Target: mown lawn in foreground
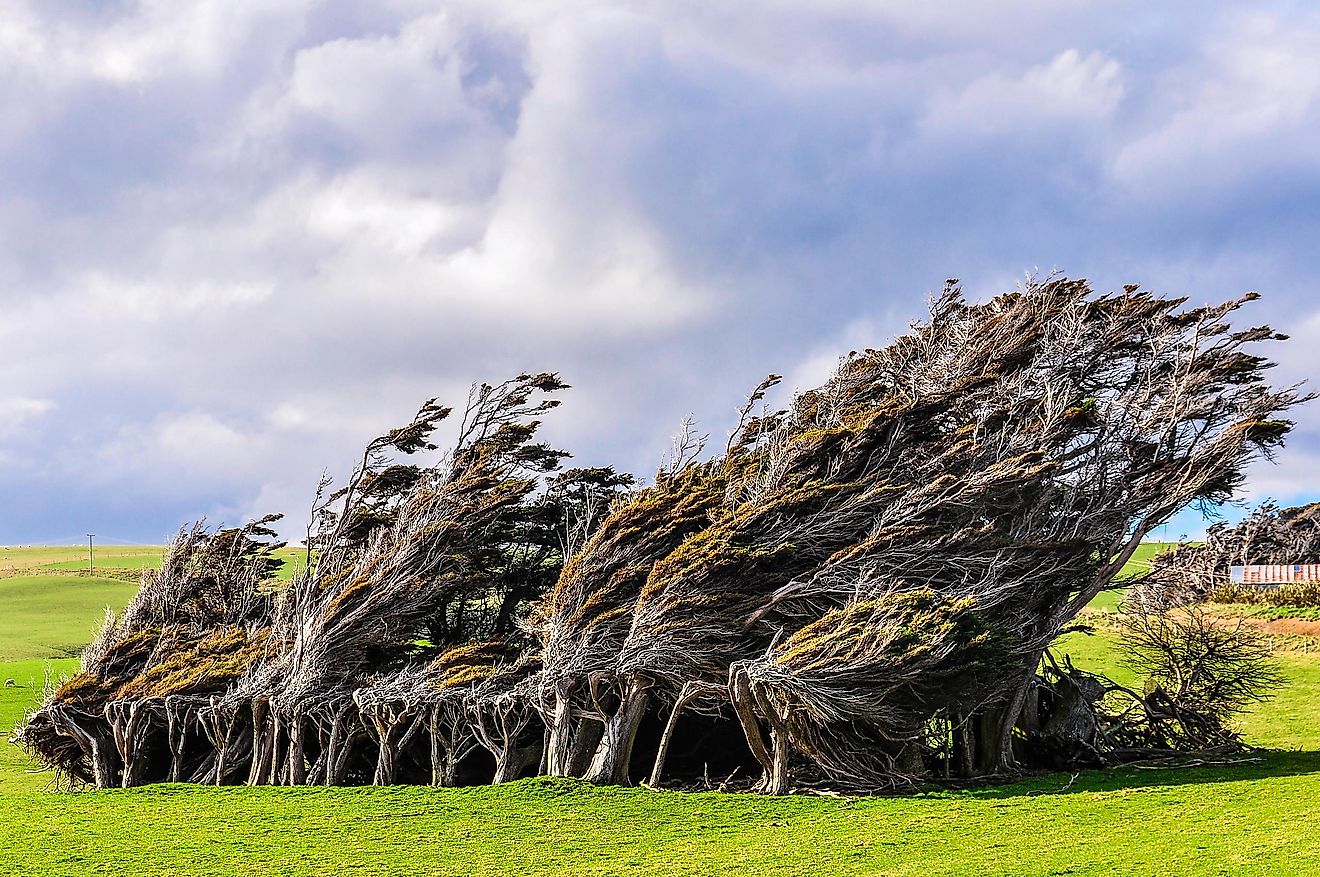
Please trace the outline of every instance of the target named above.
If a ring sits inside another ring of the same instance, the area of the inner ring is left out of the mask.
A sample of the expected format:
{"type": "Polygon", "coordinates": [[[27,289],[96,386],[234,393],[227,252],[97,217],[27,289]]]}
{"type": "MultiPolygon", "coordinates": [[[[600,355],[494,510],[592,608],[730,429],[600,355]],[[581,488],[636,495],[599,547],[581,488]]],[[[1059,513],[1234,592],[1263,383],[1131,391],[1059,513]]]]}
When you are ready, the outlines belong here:
{"type": "MultiPolygon", "coordinates": [[[[42,792],[46,775],[29,773],[19,750],[0,743],[0,874],[259,875],[610,875],[764,874],[768,875],[1105,874],[1320,874],[1320,751],[1270,752],[1254,763],[1171,770],[1126,769],[1047,776],[996,788],[856,800],[593,788],[571,781],[528,780],[506,786],[451,790],[420,788],[260,789],[177,786],[72,794],[42,792]]],[[[1244,718],[1243,728],[1253,742],[1280,748],[1320,749],[1320,664],[1315,655],[1288,653],[1279,656],[1290,685],[1244,718]]],[[[11,642],[19,626],[0,624],[0,646],[27,659],[0,662],[0,677],[37,687],[0,688],[0,729],[10,728],[37,693],[48,666],[54,674],[76,670],[76,660],[43,660],[30,640],[11,642]]],[[[51,625],[91,629],[100,613],[69,608],[71,582],[49,575],[29,608],[51,625]]],[[[1059,645],[1079,666],[1122,674],[1110,635],[1073,636],[1059,645]]]]}
{"type": "Polygon", "coordinates": [[[1320,755],[1275,755],[1265,765],[1201,770],[1085,774],[1066,790],[1069,777],[1052,776],[1035,782],[981,791],[852,801],[813,797],[771,799],[761,796],[591,788],[571,781],[527,780],[507,786],[451,790],[399,787],[384,789],[198,789],[166,785],[123,792],[0,797],[0,874],[74,875],[98,873],[202,875],[242,874],[467,875],[540,874],[585,875],[631,874],[920,875],[943,874],[1320,874],[1320,840],[1309,827],[1320,815],[1320,755]]]}

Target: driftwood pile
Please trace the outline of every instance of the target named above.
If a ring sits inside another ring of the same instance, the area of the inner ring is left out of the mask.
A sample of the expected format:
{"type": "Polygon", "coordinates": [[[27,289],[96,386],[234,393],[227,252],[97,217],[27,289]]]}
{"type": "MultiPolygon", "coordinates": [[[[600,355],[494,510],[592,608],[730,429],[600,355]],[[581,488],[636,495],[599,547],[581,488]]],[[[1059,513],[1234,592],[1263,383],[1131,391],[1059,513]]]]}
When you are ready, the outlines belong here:
{"type": "Polygon", "coordinates": [[[1136,289],[1097,295],[1082,281],[1053,279],[974,305],[952,283],[932,302],[930,317],[885,348],[850,353],[825,385],[797,394],[783,411],[765,406],[775,375],[754,390],[725,449],[713,455],[686,429],[670,462],[644,488],[610,469],[560,469],[565,454],[536,441],[538,423],[564,385],[553,375],[528,375],[473,391],[453,450],[431,466],[398,462],[435,451],[431,437],[450,410],[428,401],[414,421],[373,441],[346,487],[316,496],[306,565],[287,584],[274,581],[272,518],[235,530],[186,529],[126,612],[108,621],[78,675],[57,688],[18,732],[18,740],[67,782],[106,787],[164,781],[265,784],[486,783],[539,773],[615,784],[734,779],[775,794],[803,787],[882,790],[938,777],[976,778],[1032,766],[1095,763],[1138,749],[1199,746],[1182,730],[1195,716],[1153,730],[1150,710],[1107,712],[1105,682],[1056,662],[1048,647],[1113,578],[1148,532],[1187,505],[1231,499],[1250,460],[1280,446],[1292,425],[1280,415],[1306,397],[1261,380],[1270,363],[1250,351],[1254,343],[1281,338],[1266,327],[1233,331],[1228,318],[1254,296],[1198,309],[1136,289]]]}

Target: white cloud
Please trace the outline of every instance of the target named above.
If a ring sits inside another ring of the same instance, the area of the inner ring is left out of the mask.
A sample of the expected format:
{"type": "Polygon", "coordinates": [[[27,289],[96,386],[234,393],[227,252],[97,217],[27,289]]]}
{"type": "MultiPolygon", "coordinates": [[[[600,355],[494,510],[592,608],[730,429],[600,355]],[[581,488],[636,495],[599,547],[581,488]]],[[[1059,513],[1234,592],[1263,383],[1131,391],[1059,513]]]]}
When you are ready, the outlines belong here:
{"type": "MultiPolygon", "coordinates": [[[[924,294],[955,273],[979,296],[1037,264],[1214,298],[1260,287],[1280,316],[1299,319],[1316,265],[1313,179],[1295,179],[1320,131],[1313,63],[1320,27],[1310,15],[1244,17],[1223,8],[1090,4],[768,3],[753,16],[733,3],[430,3],[152,2],[77,12],[12,2],[0,19],[0,389],[9,421],[0,488],[52,522],[68,511],[88,459],[99,461],[96,497],[81,496],[78,511],[130,495],[144,539],[173,528],[181,508],[231,516],[277,508],[299,517],[322,467],[341,472],[364,441],[434,395],[461,402],[469,383],[526,369],[559,369],[574,387],[546,433],[590,461],[650,470],[679,418],[691,410],[718,435],[745,392],[768,371],[786,372],[789,387],[818,384],[847,349],[879,343],[923,311],[924,294]],[[1282,196],[1219,185],[1213,198],[1183,198],[1209,180],[1269,181],[1282,196]]],[[[1314,371],[1316,345],[1301,344],[1289,375],[1314,371]]],[[[1320,445],[1319,425],[1305,419],[1296,444],[1320,445]]],[[[0,535],[27,522],[0,511],[0,535]]]]}
{"type": "Polygon", "coordinates": [[[91,77],[117,84],[138,84],[150,79],[179,75],[214,76],[233,60],[236,54],[255,29],[268,29],[297,21],[312,4],[309,0],[204,0],[183,4],[160,0],[146,0],[133,4],[132,13],[111,18],[107,24],[60,19],[42,4],[20,2],[6,5],[6,25],[0,28],[0,49],[29,67],[62,80],[91,77]]]}
{"type": "Polygon", "coordinates": [[[478,205],[446,202],[396,185],[375,170],[350,173],[328,182],[311,194],[308,209],[308,232],[338,247],[362,246],[388,258],[417,258],[429,251],[451,253],[479,239],[487,217],[487,210],[478,205]]]}
{"type": "Polygon", "coordinates": [[[355,39],[341,38],[297,52],[288,96],[292,102],[362,136],[379,136],[420,115],[438,124],[471,122],[472,108],[466,103],[462,82],[462,62],[458,52],[461,32],[446,14],[437,14],[408,21],[396,35],[355,39]],[[380,100],[384,94],[391,96],[388,102],[380,100]]]}
{"type": "Polygon", "coordinates": [[[227,478],[250,476],[254,468],[259,468],[264,450],[262,437],[224,422],[212,413],[194,410],[161,414],[145,425],[134,424],[124,427],[109,443],[102,447],[98,456],[99,470],[117,476],[121,473],[156,479],[199,478],[211,483],[217,483],[227,478]]]}
{"type": "Polygon", "coordinates": [[[1099,52],[1082,53],[1077,48],[1070,48],[1054,56],[1048,63],[1032,66],[1016,77],[997,72],[988,73],[956,92],[937,95],[931,102],[922,124],[927,136],[988,135],[1014,135],[1030,137],[1036,128],[1065,124],[1100,128],[1119,106],[1124,94],[1122,68],[1119,62],[1099,52]]]}
{"type": "Polygon", "coordinates": [[[50,399],[41,399],[18,396],[0,397],[0,439],[14,435],[27,428],[35,421],[56,407],[55,401],[50,399]]]}
{"type": "Polygon", "coordinates": [[[1142,194],[1188,196],[1198,200],[1219,196],[1226,188],[1258,181],[1272,168],[1320,170],[1320,158],[1312,147],[1313,135],[1320,117],[1320,68],[1313,62],[1320,50],[1320,17],[1308,14],[1302,22],[1281,20],[1264,12],[1233,13],[1205,41],[1197,64],[1164,74],[1159,94],[1165,108],[1152,127],[1127,143],[1115,160],[1114,171],[1120,181],[1142,194]]]}

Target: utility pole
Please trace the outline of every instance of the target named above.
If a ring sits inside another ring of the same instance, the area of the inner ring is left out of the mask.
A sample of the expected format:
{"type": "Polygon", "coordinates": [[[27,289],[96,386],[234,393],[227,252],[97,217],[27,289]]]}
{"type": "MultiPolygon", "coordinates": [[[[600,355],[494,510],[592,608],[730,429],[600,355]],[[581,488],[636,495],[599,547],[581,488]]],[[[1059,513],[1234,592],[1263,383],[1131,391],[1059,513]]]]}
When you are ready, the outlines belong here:
{"type": "Polygon", "coordinates": [[[90,576],[93,572],[93,564],[92,541],[95,534],[90,533],[87,534],[89,542],[88,543],[88,559],[89,565],[88,570],[90,576]]]}

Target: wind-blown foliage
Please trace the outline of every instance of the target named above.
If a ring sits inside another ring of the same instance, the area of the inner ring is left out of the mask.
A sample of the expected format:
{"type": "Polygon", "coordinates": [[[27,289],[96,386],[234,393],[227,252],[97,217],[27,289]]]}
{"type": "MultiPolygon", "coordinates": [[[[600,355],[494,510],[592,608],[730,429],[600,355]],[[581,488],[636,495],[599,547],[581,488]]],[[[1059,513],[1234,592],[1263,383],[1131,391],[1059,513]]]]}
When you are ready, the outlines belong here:
{"type": "MultiPolygon", "coordinates": [[[[195,718],[195,704],[227,690],[256,661],[268,638],[272,593],[264,586],[279,562],[271,553],[283,544],[273,541],[273,515],[240,528],[210,533],[199,523],[180,531],[158,570],[145,570],[140,591],[118,617],[109,614],[95,641],[83,652],[81,672],[63,684],[21,731],[22,742],[71,782],[117,785],[122,766],[122,784],[131,786],[142,778],[143,761],[139,756],[150,726],[163,726],[173,740],[184,733],[181,726],[195,718]]],[[[185,779],[182,763],[173,758],[166,778],[185,779]]]]}
{"type": "MultiPolygon", "coordinates": [[[[59,689],[22,732],[28,747],[75,781],[130,785],[166,775],[149,750],[169,752],[171,778],[221,783],[498,782],[532,771],[624,784],[649,767],[651,783],[719,771],[761,771],[756,787],[778,793],[806,785],[875,790],[941,776],[984,776],[1028,764],[1093,762],[1148,747],[1220,745],[1234,704],[1269,684],[1268,674],[1245,672],[1238,688],[1180,690],[1178,728],[1104,734],[1103,685],[1053,664],[1047,647],[1113,579],[1147,533],[1183,507],[1232,499],[1251,460],[1279,448],[1292,425],[1283,415],[1306,397],[1295,388],[1271,389],[1253,344],[1281,338],[1266,327],[1234,331],[1228,319],[1255,296],[1199,308],[1136,289],[1096,295],[1085,282],[1053,278],[976,305],[952,282],[932,301],[930,317],[884,348],[850,353],[824,385],[798,393],[783,411],[766,407],[776,375],[753,390],[724,451],[711,457],[686,422],[671,461],[648,487],[608,469],[557,470],[565,454],[535,441],[538,419],[564,384],[547,374],[474,389],[454,450],[432,465],[404,465],[395,458],[435,451],[431,436],[450,411],[430,400],[411,423],[372,441],[347,486],[315,501],[308,568],[278,593],[257,579],[210,614],[200,637],[179,635],[187,622],[140,609],[142,619],[110,625],[79,678],[59,689]],[[194,678],[168,670],[185,651],[206,671],[194,678]]],[[[1205,634],[1197,642],[1226,655],[1241,644],[1205,634]]],[[[1247,648],[1237,666],[1256,667],[1247,648]]]]}
{"type": "Polygon", "coordinates": [[[1284,605],[1320,605],[1320,588],[1310,582],[1266,590],[1256,587],[1236,586],[1230,582],[1230,567],[1234,565],[1320,563],[1320,503],[1281,509],[1275,502],[1264,502],[1236,526],[1221,521],[1209,527],[1202,542],[1184,545],[1153,557],[1150,572],[1139,589],[1144,600],[1167,606],[1181,606],[1208,600],[1224,602],[1256,602],[1277,600],[1284,605]]]}

